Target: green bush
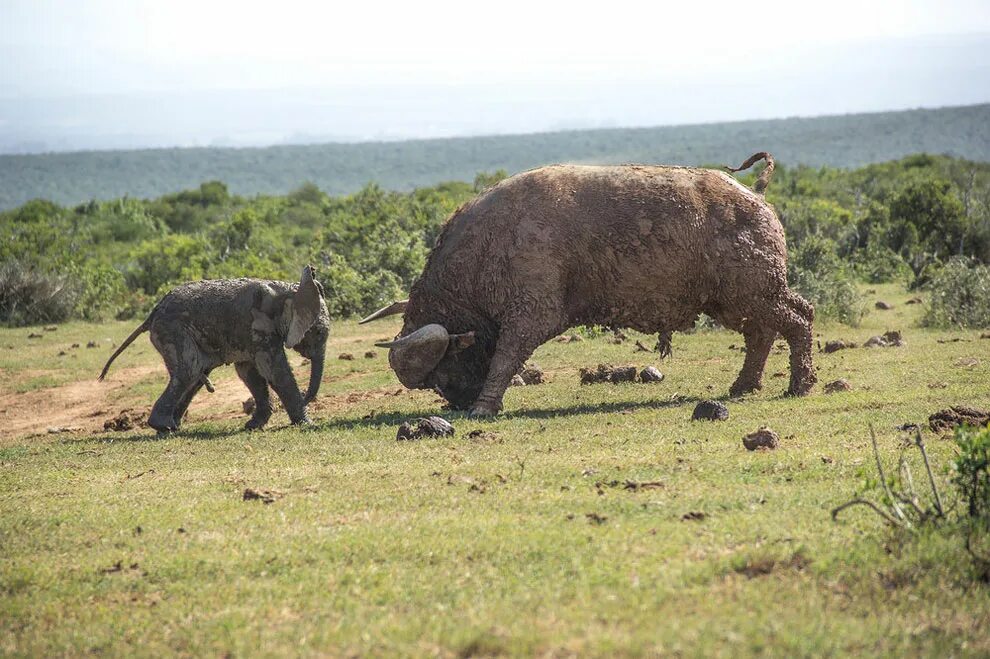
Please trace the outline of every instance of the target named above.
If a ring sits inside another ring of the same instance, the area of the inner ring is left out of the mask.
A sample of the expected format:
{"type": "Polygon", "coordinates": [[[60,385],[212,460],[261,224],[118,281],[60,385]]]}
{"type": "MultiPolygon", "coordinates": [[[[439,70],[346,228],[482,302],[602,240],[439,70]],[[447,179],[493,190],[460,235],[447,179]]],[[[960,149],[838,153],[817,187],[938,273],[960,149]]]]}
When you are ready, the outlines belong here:
{"type": "Polygon", "coordinates": [[[79,286],[69,277],[40,271],[15,260],[0,266],[0,322],[15,326],[20,326],[59,322],[69,319],[75,310],[80,296],[79,286]]]}
{"type": "Polygon", "coordinates": [[[962,495],[970,517],[990,521],[990,426],[981,429],[963,426],[955,430],[955,440],[959,448],[959,453],[955,462],[955,473],[954,482],[962,495]]]}
{"type": "Polygon", "coordinates": [[[947,327],[980,328],[990,327],[990,267],[966,258],[957,258],[950,261],[936,271],[929,285],[931,293],[927,313],[923,320],[924,325],[934,327],[947,327]]]}
{"type": "Polygon", "coordinates": [[[832,319],[854,326],[858,325],[866,310],[863,297],[858,290],[853,277],[848,273],[837,255],[834,242],[821,236],[810,236],[798,248],[793,250],[788,265],[788,278],[790,286],[814,305],[817,319],[832,319]]]}

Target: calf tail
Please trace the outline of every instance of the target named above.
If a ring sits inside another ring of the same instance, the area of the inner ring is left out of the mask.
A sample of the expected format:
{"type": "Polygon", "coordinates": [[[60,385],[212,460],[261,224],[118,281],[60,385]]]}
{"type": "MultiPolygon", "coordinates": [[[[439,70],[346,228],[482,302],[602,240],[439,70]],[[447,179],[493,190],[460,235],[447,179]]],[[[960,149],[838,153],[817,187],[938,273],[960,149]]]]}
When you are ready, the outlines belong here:
{"type": "Polygon", "coordinates": [[[745,170],[749,168],[760,160],[766,160],[766,166],[759,175],[753,189],[758,194],[764,194],[770,182],[775,166],[775,162],[771,154],[767,152],[758,152],[749,157],[740,167],[736,168],[725,166],[726,170],[733,173],[745,170]]]}
{"type": "Polygon", "coordinates": [[[151,320],[154,315],[154,310],[123,342],[119,348],[112,354],[106,363],[98,379],[99,381],[103,381],[113,361],[141,334],[149,329],[151,320]]]}

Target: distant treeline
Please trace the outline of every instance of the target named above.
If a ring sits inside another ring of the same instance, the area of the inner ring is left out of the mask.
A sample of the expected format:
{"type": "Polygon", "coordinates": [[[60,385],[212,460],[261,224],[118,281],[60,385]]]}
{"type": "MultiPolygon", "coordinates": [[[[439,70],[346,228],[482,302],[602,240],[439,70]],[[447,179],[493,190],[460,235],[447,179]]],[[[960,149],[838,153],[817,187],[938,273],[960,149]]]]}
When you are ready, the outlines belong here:
{"type": "MultiPolygon", "coordinates": [[[[472,183],[450,182],[406,192],[390,192],[372,183],[347,196],[331,196],[310,182],[283,196],[237,196],[218,180],[150,200],[123,198],[68,207],[37,199],[0,215],[0,322],[17,325],[73,319],[124,318],[146,312],[157,297],[176,283],[204,278],[247,276],[295,280],[303,263],[317,264],[332,315],[337,318],[362,314],[404,294],[418,275],[446,219],[458,206],[507,175],[501,171],[477,174],[472,183]]],[[[856,282],[900,281],[913,286],[932,286],[930,321],[937,324],[982,325],[990,318],[990,205],[990,164],[922,154],[856,169],[789,167],[780,162],[766,197],[775,206],[786,229],[790,255],[788,276],[792,284],[815,303],[819,317],[856,323],[864,310],[856,282]]],[[[755,171],[742,180],[751,185],[755,171]]]]}
{"type": "Polygon", "coordinates": [[[526,135],[258,148],[195,148],[0,156],[0,210],[37,198],[68,204],[125,197],[150,198],[189,189],[206,180],[223,180],[233,195],[285,194],[307,180],[331,195],[350,194],[372,181],[389,190],[407,191],[446,180],[470,180],[476,172],[504,169],[510,173],[553,162],[621,163],[632,162],[687,165],[736,164],[755,151],[768,150],[782,163],[851,168],[893,159],[920,151],[950,155],[976,161],[990,161],[990,104],[955,108],[651,128],[587,130],[526,135]]]}

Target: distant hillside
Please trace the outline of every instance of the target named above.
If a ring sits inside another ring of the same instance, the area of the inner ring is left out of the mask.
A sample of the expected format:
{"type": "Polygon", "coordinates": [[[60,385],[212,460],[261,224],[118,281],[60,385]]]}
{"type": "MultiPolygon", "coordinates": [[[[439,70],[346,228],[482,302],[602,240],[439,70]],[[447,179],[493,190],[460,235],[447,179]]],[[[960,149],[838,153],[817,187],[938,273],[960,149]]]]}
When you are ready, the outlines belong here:
{"type": "Polygon", "coordinates": [[[854,167],[922,152],[952,155],[976,161],[990,161],[990,104],[953,108],[666,127],[572,131],[537,134],[350,144],[328,144],[235,149],[223,148],[167,149],[0,156],[0,208],[9,208],[34,198],[45,198],[64,204],[126,196],[147,198],[197,186],[202,180],[222,180],[236,194],[284,193],[309,180],[331,194],[350,193],[371,180],[388,189],[405,190],[446,180],[472,180],[477,172],[501,169],[513,172],[552,162],[706,164],[739,162],[754,151],[769,150],[785,165],[854,167]]]}

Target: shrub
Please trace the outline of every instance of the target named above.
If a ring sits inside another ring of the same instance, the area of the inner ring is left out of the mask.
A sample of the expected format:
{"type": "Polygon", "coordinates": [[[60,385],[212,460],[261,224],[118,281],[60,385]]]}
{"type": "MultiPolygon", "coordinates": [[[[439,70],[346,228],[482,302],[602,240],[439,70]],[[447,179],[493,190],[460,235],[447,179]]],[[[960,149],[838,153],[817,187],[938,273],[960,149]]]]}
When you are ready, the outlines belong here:
{"type": "Polygon", "coordinates": [[[963,496],[970,517],[990,520],[990,426],[980,429],[963,426],[956,429],[955,440],[959,448],[959,453],[955,462],[956,473],[953,481],[963,496]]]}
{"type": "Polygon", "coordinates": [[[965,258],[960,257],[949,261],[933,275],[930,284],[931,295],[927,313],[923,320],[924,325],[935,327],[954,327],[973,328],[990,327],[990,267],[965,258]]]}
{"type": "Polygon", "coordinates": [[[80,294],[79,286],[68,277],[38,271],[17,261],[12,261],[0,266],[0,321],[13,326],[20,326],[64,321],[70,317],[75,309],[80,294]]]}
{"type": "Polygon", "coordinates": [[[817,318],[829,318],[854,326],[858,325],[865,312],[865,305],[852,277],[847,273],[836,253],[834,244],[831,240],[818,236],[809,236],[791,255],[788,266],[788,279],[791,287],[811,302],[815,307],[817,318]]]}

